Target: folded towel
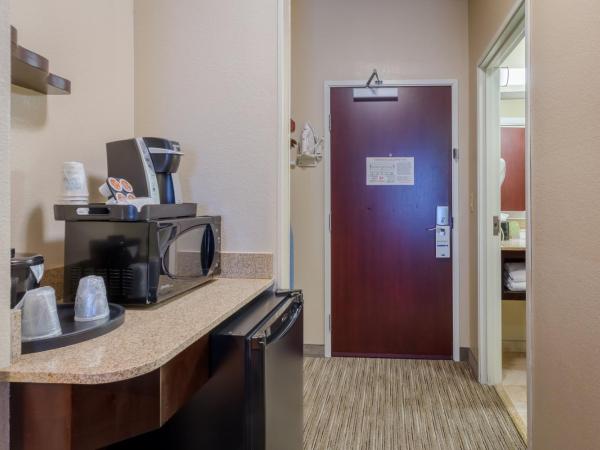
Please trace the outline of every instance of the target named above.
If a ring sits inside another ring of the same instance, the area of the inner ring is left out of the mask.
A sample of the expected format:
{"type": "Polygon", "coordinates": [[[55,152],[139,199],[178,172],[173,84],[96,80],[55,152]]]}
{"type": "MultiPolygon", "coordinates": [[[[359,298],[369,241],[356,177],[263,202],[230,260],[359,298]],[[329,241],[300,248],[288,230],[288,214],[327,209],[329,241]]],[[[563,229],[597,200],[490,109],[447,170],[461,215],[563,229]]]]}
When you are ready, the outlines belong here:
{"type": "Polygon", "coordinates": [[[506,278],[505,282],[505,286],[508,290],[517,292],[526,291],[526,282],[516,282],[506,278]]]}
{"type": "Polygon", "coordinates": [[[507,276],[511,281],[516,282],[526,282],[526,271],[524,270],[518,270],[516,271],[510,272],[506,272],[507,276]]]}
{"type": "Polygon", "coordinates": [[[527,269],[524,262],[510,262],[504,264],[504,267],[507,272],[513,272],[523,270],[527,269]]]}
{"type": "Polygon", "coordinates": [[[519,282],[526,282],[526,276],[525,263],[519,262],[513,262],[511,263],[505,263],[504,268],[505,272],[512,281],[519,282]]]}

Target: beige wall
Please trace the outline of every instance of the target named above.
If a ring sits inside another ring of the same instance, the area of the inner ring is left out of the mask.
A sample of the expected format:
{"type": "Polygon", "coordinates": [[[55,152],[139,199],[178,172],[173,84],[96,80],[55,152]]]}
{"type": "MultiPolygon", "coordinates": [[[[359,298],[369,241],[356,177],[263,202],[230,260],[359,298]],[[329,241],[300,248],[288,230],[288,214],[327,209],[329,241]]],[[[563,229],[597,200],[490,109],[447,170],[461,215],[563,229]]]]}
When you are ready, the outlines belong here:
{"type": "Polygon", "coordinates": [[[198,203],[202,213],[223,215],[224,250],[253,252],[260,251],[274,252],[276,248],[277,136],[277,0],[262,1],[259,7],[254,2],[178,0],[176,8],[170,0],[135,0],[135,131],[137,135],[157,135],[179,140],[185,153],[181,168],[183,191],[186,200],[198,203]]]}
{"type": "MultiPolygon", "coordinates": [[[[8,199],[10,194],[10,177],[9,134],[10,112],[10,40],[8,28],[9,24],[8,15],[8,0],[0,0],[0,43],[0,198],[8,199]]],[[[9,362],[10,336],[10,326],[9,309],[10,305],[9,268],[8,257],[0,258],[0,367],[6,366],[9,362]]],[[[3,200],[0,204],[0,254],[9,255],[10,218],[10,203],[3,200]]]]}
{"type": "Polygon", "coordinates": [[[477,200],[476,195],[477,187],[477,67],[479,62],[513,9],[518,4],[520,0],[469,0],[469,122],[471,126],[469,132],[469,191],[473,193],[469,227],[472,231],[469,249],[470,253],[467,266],[467,271],[472,274],[469,281],[470,305],[469,311],[470,323],[470,347],[478,358],[478,317],[477,294],[477,221],[476,210],[477,200]]]}
{"type": "Polygon", "coordinates": [[[502,340],[506,343],[519,344],[520,348],[524,350],[526,338],[526,302],[522,301],[510,301],[502,300],[502,340]]]}
{"type": "MultiPolygon", "coordinates": [[[[0,136],[0,198],[8,199],[10,195],[9,143],[10,103],[10,53],[8,9],[8,0],[0,0],[0,136]]],[[[0,368],[8,365],[10,361],[10,325],[9,304],[10,300],[9,273],[9,263],[7,256],[0,258],[0,368]]],[[[8,449],[9,439],[8,417],[9,413],[9,396],[7,383],[0,383],[0,449],[8,449]]],[[[4,201],[0,203],[0,254],[8,255],[10,230],[10,209],[9,202],[4,201]]]]}
{"type": "MultiPolygon", "coordinates": [[[[425,79],[442,78],[459,79],[459,145],[466,150],[468,141],[467,64],[468,60],[467,1],[459,0],[379,0],[375,2],[356,0],[304,0],[293,2],[292,23],[292,115],[300,130],[305,121],[310,121],[319,133],[323,134],[323,83],[327,80],[366,80],[375,66],[384,79],[425,79]]],[[[323,163],[312,169],[294,168],[292,175],[292,225],[295,241],[295,285],[305,291],[306,306],[305,327],[305,343],[322,345],[324,341],[323,216],[324,180],[323,163]]],[[[469,273],[465,269],[461,274],[461,321],[468,324],[469,273]]],[[[465,175],[460,184],[461,207],[460,218],[469,216],[468,179],[465,175]]],[[[461,345],[469,345],[469,329],[465,326],[461,331],[461,345]]],[[[469,158],[460,159],[460,172],[469,174],[469,158]]],[[[467,262],[469,253],[469,241],[465,238],[460,249],[467,262]]],[[[470,231],[468,219],[461,222],[461,233],[467,237],[470,231]]]]}
{"type": "Polygon", "coordinates": [[[600,440],[598,426],[600,406],[600,384],[597,377],[600,372],[600,240],[595,237],[596,225],[600,222],[598,169],[600,162],[600,3],[594,0],[567,2],[559,0],[531,0],[531,58],[532,208],[531,212],[533,247],[532,275],[533,423],[533,449],[563,449],[580,450],[598,448],[600,440]],[[572,231],[565,240],[565,230],[572,231]]]}
{"type": "Polygon", "coordinates": [[[525,118],[526,106],[525,99],[505,99],[500,101],[500,117],[525,118]]]}
{"type": "Polygon", "coordinates": [[[133,131],[133,0],[96,0],[83,2],[76,0],[14,0],[11,6],[10,21],[18,30],[18,43],[48,57],[51,71],[72,80],[72,94],[68,96],[44,96],[16,87],[12,89],[11,149],[12,203],[12,229],[11,244],[19,251],[40,252],[46,257],[47,267],[61,266],[63,261],[64,223],[54,221],[52,206],[60,194],[62,161],[77,160],[85,164],[90,180],[90,192],[95,192],[106,172],[105,142],[131,136],[133,131]]]}

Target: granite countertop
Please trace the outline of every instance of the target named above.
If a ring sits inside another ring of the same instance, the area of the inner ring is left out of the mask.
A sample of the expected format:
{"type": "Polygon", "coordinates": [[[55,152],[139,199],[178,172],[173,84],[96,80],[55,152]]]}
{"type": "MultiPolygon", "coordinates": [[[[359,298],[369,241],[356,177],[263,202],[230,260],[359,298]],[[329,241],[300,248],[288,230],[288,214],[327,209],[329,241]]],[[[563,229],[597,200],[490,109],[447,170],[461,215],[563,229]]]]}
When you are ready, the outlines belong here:
{"type": "Polygon", "coordinates": [[[521,251],[526,250],[526,239],[510,239],[508,240],[501,240],[501,250],[508,251],[521,251]]]}
{"type": "Polygon", "coordinates": [[[85,342],[62,348],[20,356],[12,365],[0,371],[0,381],[17,382],[74,384],[99,384],[119,381],[143,375],[160,367],[211,330],[273,284],[272,279],[218,279],[162,304],[144,308],[127,308],[124,323],[117,329],[105,335],[85,342]]]}

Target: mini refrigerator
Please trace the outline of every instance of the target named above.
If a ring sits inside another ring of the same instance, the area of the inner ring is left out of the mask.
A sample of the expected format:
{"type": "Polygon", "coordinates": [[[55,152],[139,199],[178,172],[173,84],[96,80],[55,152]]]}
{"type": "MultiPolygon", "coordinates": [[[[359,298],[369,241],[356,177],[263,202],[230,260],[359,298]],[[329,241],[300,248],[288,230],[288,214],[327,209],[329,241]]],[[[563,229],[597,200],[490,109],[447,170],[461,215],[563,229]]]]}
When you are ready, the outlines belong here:
{"type": "Polygon", "coordinates": [[[302,450],[303,414],[303,298],[301,291],[286,291],[277,293],[271,292],[264,293],[213,332],[210,337],[211,355],[211,378],[182,409],[159,430],[120,443],[110,448],[126,449],[223,450],[302,450]]]}

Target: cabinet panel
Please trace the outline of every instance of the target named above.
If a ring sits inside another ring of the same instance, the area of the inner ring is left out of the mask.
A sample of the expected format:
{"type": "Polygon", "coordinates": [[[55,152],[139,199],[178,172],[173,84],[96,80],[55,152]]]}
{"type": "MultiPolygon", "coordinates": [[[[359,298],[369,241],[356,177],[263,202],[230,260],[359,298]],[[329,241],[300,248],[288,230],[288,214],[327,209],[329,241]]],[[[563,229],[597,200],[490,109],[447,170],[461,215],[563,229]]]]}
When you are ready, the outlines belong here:
{"type": "Polygon", "coordinates": [[[501,209],[504,211],[525,211],[525,128],[509,127],[501,127],[501,156],[506,162],[506,177],[501,189],[501,209]]]}

